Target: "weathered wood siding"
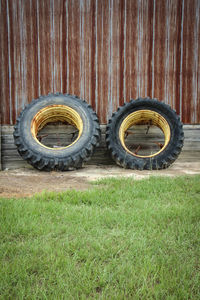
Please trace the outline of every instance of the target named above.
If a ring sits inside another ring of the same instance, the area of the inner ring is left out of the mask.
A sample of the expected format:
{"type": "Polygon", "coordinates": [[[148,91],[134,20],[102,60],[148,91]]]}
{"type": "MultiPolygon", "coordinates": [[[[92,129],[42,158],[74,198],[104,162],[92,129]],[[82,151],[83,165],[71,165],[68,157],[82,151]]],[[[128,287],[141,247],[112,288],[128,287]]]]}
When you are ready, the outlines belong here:
{"type": "MultiPolygon", "coordinates": [[[[2,169],[13,169],[23,167],[27,167],[29,166],[26,161],[24,161],[18,153],[15,144],[14,146],[13,131],[13,126],[7,126],[3,125],[2,128],[2,169]]],[[[184,130],[185,138],[183,150],[181,154],[179,159],[181,159],[185,162],[200,161],[200,125],[192,126],[194,125],[185,125],[184,130]]],[[[101,125],[101,129],[102,133],[100,145],[97,148],[91,160],[86,164],[101,164],[110,165],[115,163],[110,156],[106,147],[105,138],[105,125],[101,125]]]]}
{"type": "Polygon", "coordinates": [[[0,124],[0,170],[2,170],[2,156],[1,153],[2,155],[1,150],[1,122],[0,124]]]}
{"type": "Polygon", "coordinates": [[[96,111],[102,123],[106,123],[112,112],[120,105],[132,98],[148,96],[161,99],[172,106],[181,116],[183,122],[189,124],[200,124],[200,0],[195,0],[0,0],[0,80],[2,124],[14,124],[18,114],[28,102],[40,95],[57,91],[74,94],[87,100],[96,111]]]}

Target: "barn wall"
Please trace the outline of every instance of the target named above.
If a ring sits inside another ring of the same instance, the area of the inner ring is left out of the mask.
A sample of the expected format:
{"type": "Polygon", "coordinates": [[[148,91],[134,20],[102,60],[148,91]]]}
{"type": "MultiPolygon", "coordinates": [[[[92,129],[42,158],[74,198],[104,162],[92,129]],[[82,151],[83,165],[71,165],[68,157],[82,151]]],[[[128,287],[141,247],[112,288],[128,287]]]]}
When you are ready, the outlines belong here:
{"type": "Polygon", "coordinates": [[[120,105],[132,98],[149,96],[161,99],[172,106],[181,115],[182,121],[186,124],[200,124],[200,20],[200,0],[14,0],[0,0],[0,70],[1,74],[0,79],[2,124],[14,124],[18,114],[27,103],[40,95],[58,91],[65,93],[75,94],[87,100],[96,111],[102,123],[106,123],[112,112],[120,105]]]}
{"type": "MultiPolygon", "coordinates": [[[[14,143],[13,134],[13,130],[14,130],[13,126],[9,125],[3,125],[2,128],[2,146],[1,144],[2,149],[1,153],[2,157],[2,162],[1,162],[3,170],[8,169],[15,169],[25,167],[30,167],[26,161],[22,159],[22,157],[18,154],[17,149],[14,143]]],[[[183,163],[192,162],[196,162],[200,161],[200,125],[184,125],[183,129],[184,129],[185,140],[184,141],[184,146],[180,155],[177,162],[185,162],[183,163]]],[[[106,126],[101,124],[101,140],[99,145],[96,149],[91,159],[85,164],[91,164],[108,165],[115,164],[110,155],[106,146],[105,137],[105,132],[106,126]]]]}

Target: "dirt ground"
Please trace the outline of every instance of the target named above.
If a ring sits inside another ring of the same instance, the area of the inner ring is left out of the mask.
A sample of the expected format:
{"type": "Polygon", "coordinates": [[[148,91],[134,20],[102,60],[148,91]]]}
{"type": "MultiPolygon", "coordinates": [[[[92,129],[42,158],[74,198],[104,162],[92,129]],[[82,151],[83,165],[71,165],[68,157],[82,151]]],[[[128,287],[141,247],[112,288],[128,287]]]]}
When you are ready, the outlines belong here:
{"type": "Polygon", "coordinates": [[[150,176],[170,176],[191,175],[200,174],[200,162],[181,162],[177,161],[166,170],[154,171],[141,171],[124,169],[115,165],[109,166],[103,166],[89,165],[75,171],[63,172],[41,172],[32,168],[26,168],[13,170],[9,170],[0,172],[0,197],[10,198],[13,197],[27,197],[45,190],[48,191],[63,191],[71,189],[82,190],[90,188],[92,184],[89,182],[107,177],[118,177],[122,176],[127,177],[132,177],[136,180],[149,177],[150,176]]]}

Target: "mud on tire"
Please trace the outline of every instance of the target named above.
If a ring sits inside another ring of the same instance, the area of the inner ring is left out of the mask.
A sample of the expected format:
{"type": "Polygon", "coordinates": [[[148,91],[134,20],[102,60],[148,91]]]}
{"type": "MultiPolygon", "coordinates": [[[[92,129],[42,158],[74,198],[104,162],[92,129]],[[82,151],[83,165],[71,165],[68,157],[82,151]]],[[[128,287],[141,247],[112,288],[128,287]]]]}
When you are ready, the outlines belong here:
{"type": "Polygon", "coordinates": [[[106,133],[106,141],[108,149],[110,152],[112,157],[117,164],[125,168],[136,169],[141,170],[145,169],[149,170],[154,169],[162,169],[166,168],[175,161],[180,153],[183,146],[184,136],[182,125],[179,117],[174,110],[171,109],[170,106],[163,103],[155,99],[145,98],[140,98],[136,100],[132,100],[128,103],[126,103],[115,112],[113,114],[107,126],[106,133]],[[138,125],[147,126],[151,128],[151,126],[157,127],[164,134],[164,140],[163,144],[157,142],[153,142],[158,144],[158,149],[154,154],[150,153],[147,155],[140,154],[140,145],[133,151],[131,151],[126,144],[125,138],[129,133],[134,135],[134,132],[129,132],[130,128],[138,125]]]}
{"type": "Polygon", "coordinates": [[[14,130],[14,140],[19,153],[26,161],[37,169],[49,171],[54,169],[62,171],[71,170],[82,167],[83,162],[87,161],[91,156],[100,139],[100,128],[98,118],[96,114],[92,109],[85,101],[78,98],[78,97],[67,94],[58,94],[50,94],[46,96],[42,96],[38,99],[33,101],[22,111],[17,120],[14,130]],[[76,139],[70,144],[63,147],[53,148],[43,145],[38,138],[37,135],[40,130],[49,123],[58,122],[58,121],[67,123],[72,125],[76,128],[78,133],[76,139]]]}

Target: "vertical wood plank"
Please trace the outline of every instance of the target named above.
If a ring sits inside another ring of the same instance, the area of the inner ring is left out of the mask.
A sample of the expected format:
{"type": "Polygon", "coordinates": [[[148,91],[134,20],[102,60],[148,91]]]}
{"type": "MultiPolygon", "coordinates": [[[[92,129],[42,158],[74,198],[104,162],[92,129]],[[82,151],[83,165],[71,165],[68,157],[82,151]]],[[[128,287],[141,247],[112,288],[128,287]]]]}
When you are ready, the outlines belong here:
{"type": "Polygon", "coordinates": [[[126,97],[126,101],[129,101],[132,97],[133,99],[137,98],[137,75],[138,67],[137,63],[138,53],[138,33],[139,35],[138,28],[138,8],[139,4],[138,1],[127,1],[126,10],[126,44],[125,57],[126,55],[126,68],[124,76],[126,77],[126,86],[125,91],[126,97]]]}
{"type": "Polygon", "coordinates": [[[198,2],[192,1],[184,0],[184,9],[183,14],[184,12],[183,33],[183,37],[182,41],[183,45],[182,74],[182,114],[184,123],[194,122],[194,114],[193,116],[194,108],[194,102],[197,101],[196,96],[196,92],[194,88],[197,79],[196,76],[196,70],[195,51],[197,50],[195,46],[197,36],[195,36],[196,18],[196,11],[197,5],[193,5],[198,2]],[[190,16],[194,16],[193,18],[190,16]]]}
{"type": "Polygon", "coordinates": [[[1,1],[0,4],[0,17],[1,15],[0,22],[1,29],[0,32],[0,46],[1,44],[0,51],[0,60],[1,58],[0,69],[1,73],[0,80],[0,93],[1,97],[0,102],[0,110],[1,120],[2,124],[9,124],[10,120],[10,105],[9,100],[10,96],[9,79],[10,81],[9,74],[9,57],[8,44],[9,46],[8,39],[8,33],[9,35],[8,26],[7,9],[7,5],[6,1],[1,1]]]}
{"type": "Polygon", "coordinates": [[[97,113],[100,118],[102,123],[107,123],[109,96],[109,52],[110,42],[109,33],[110,35],[109,28],[109,21],[110,23],[109,14],[109,1],[98,0],[97,5],[97,9],[98,13],[97,18],[97,56],[97,74],[98,72],[97,84],[98,104],[97,113]]]}

